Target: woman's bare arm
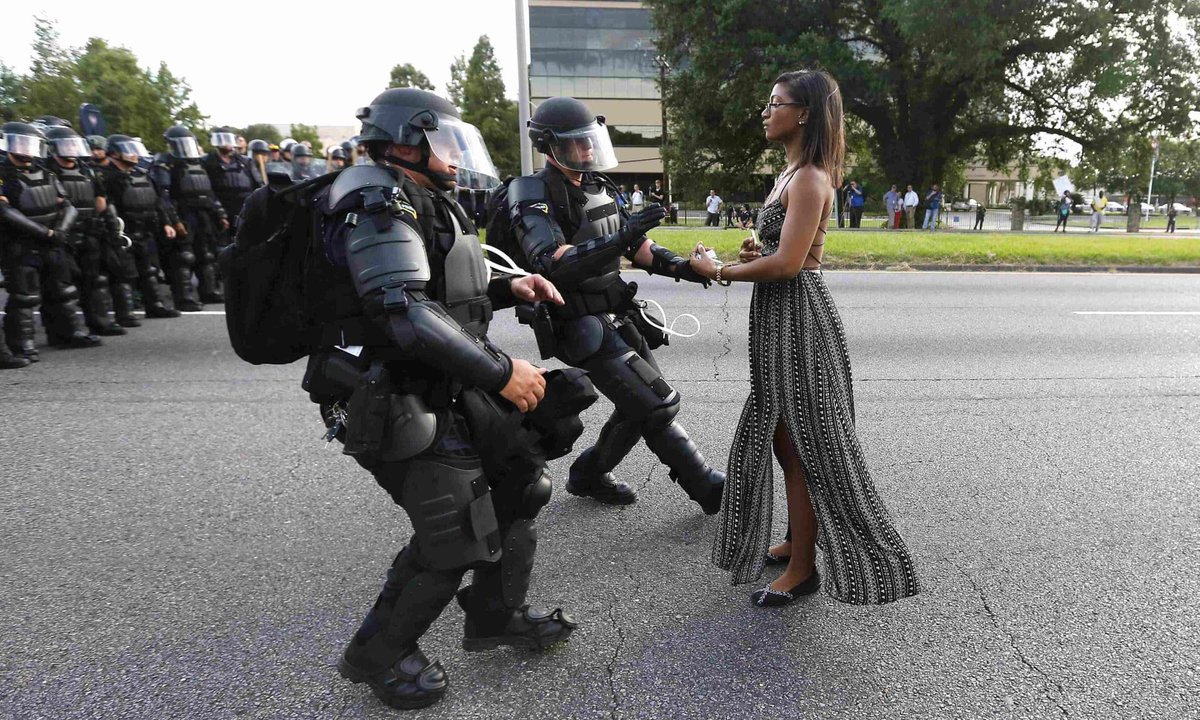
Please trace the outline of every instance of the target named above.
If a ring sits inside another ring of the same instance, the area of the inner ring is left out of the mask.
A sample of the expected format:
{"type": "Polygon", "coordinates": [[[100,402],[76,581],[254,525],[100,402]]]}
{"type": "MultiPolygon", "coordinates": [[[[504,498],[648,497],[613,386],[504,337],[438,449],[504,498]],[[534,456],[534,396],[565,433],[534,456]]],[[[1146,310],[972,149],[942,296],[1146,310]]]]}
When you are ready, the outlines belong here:
{"type": "MultiPolygon", "coordinates": [[[[828,214],[830,198],[832,191],[827,174],[818,168],[804,167],[798,170],[788,185],[785,201],[786,214],[781,231],[781,242],[777,252],[760,258],[746,264],[729,265],[722,268],[722,280],[749,282],[769,282],[785,280],[796,276],[803,268],[821,223],[828,214]]],[[[704,275],[713,276],[697,269],[704,275]]]]}

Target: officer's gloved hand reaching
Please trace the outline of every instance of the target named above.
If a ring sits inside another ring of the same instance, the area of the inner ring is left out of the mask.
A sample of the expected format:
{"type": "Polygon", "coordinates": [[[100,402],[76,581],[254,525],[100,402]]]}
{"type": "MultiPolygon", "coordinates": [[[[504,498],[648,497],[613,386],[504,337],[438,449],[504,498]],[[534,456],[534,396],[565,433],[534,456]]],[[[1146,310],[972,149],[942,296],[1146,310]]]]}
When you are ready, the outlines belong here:
{"type": "Polygon", "coordinates": [[[620,236],[627,246],[633,248],[635,243],[639,240],[650,230],[660,225],[667,215],[667,211],[661,204],[650,204],[640,211],[630,215],[623,225],[620,231],[620,236]]]}

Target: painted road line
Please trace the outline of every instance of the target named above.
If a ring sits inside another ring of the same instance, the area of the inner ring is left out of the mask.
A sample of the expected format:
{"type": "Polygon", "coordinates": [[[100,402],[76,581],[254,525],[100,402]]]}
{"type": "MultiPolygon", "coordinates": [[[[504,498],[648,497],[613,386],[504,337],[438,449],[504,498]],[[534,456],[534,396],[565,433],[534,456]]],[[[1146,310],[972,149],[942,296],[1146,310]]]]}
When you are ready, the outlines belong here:
{"type": "Polygon", "coordinates": [[[1200,311],[1076,311],[1071,314],[1080,315],[1115,315],[1152,316],[1200,316],[1200,311]]]}

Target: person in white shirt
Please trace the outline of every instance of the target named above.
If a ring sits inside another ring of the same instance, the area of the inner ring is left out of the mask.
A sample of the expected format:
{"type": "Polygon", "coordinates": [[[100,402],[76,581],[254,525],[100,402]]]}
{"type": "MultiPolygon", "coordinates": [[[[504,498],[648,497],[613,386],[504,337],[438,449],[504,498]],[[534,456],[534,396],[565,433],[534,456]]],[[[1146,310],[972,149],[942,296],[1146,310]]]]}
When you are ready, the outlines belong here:
{"type": "Polygon", "coordinates": [[[1091,205],[1092,212],[1090,226],[1090,230],[1097,233],[1099,228],[1102,223],[1104,210],[1109,203],[1102,190],[1092,202],[1091,205]]]}
{"type": "Polygon", "coordinates": [[[914,229],[914,220],[915,210],[919,202],[919,197],[915,192],[911,184],[906,186],[906,191],[903,198],[903,208],[906,220],[907,229],[914,229]]]}
{"type": "Polygon", "coordinates": [[[631,203],[633,212],[638,212],[644,207],[644,195],[639,185],[635,184],[631,198],[631,203]]]}
{"type": "Polygon", "coordinates": [[[722,198],[718,195],[716,190],[710,190],[710,194],[706,199],[706,205],[707,215],[706,226],[716,227],[720,227],[720,209],[723,202],[722,198]]]}

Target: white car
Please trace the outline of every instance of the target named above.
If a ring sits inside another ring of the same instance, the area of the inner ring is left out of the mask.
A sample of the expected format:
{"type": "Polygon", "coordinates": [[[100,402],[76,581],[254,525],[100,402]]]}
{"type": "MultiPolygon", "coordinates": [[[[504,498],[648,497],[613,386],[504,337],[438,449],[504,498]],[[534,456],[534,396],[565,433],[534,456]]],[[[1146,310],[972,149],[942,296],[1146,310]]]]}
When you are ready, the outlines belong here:
{"type": "MultiPolygon", "coordinates": [[[[1193,209],[1185,204],[1176,202],[1177,203],[1172,203],[1177,214],[1182,215],[1190,215],[1193,213],[1193,209]]],[[[1166,203],[1155,208],[1155,212],[1166,214],[1168,207],[1166,203]]]]}
{"type": "Polygon", "coordinates": [[[1105,213],[1125,214],[1128,208],[1122,203],[1115,201],[1109,201],[1105,208],[1105,213]]]}

